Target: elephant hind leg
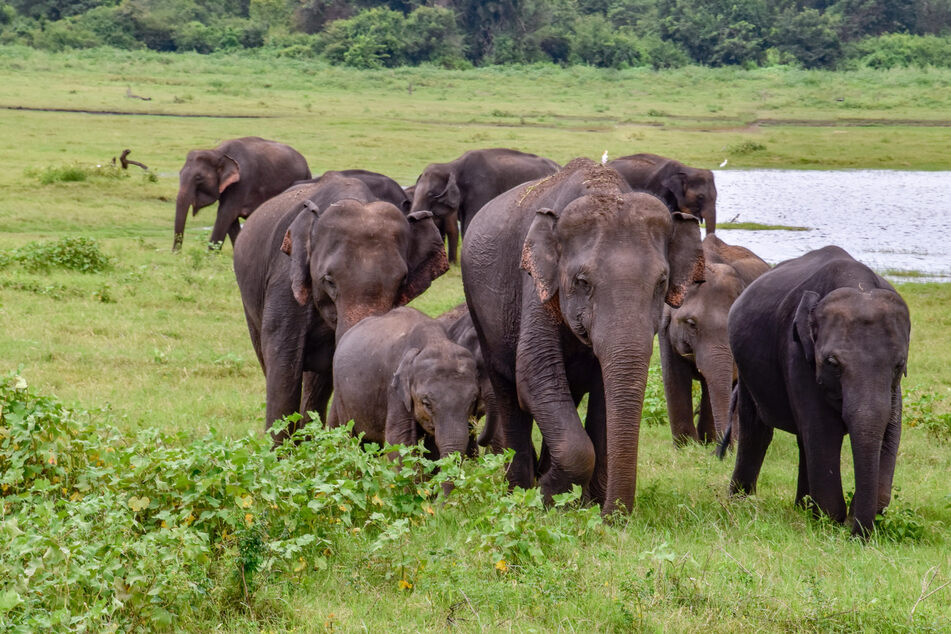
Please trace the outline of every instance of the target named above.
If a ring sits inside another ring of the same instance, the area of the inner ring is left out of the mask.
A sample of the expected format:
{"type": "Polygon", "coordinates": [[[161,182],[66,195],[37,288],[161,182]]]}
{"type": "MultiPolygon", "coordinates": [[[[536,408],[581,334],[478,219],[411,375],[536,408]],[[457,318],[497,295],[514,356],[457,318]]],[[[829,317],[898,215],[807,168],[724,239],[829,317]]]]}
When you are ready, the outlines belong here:
{"type": "Polygon", "coordinates": [[[766,425],[761,419],[751,396],[740,381],[737,386],[738,391],[737,398],[739,437],[737,441],[737,456],[730,486],[730,494],[755,494],[756,485],[765,455],[773,435],[773,428],[766,425]]]}
{"type": "Polygon", "coordinates": [[[531,488],[534,484],[538,460],[532,440],[532,417],[520,408],[515,387],[502,377],[491,377],[492,381],[497,422],[501,434],[495,435],[504,439],[505,447],[513,449],[516,453],[506,473],[511,487],[531,488]]]}

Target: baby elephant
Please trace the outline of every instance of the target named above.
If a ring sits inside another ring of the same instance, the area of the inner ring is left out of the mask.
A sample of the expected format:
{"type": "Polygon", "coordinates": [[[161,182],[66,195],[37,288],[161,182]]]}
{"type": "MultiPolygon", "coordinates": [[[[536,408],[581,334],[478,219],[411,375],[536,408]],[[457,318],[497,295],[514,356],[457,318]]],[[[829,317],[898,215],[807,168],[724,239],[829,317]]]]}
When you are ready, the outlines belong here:
{"type": "Polygon", "coordinates": [[[739,435],[731,492],[753,492],[775,427],[796,435],[799,447],[799,471],[796,501],[800,504],[810,503],[841,523],[847,515],[840,473],[840,453],[845,433],[850,436],[855,474],[855,493],[849,510],[853,520],[853,533],[865,535],[872,529],[874,519],[889,503],[901,429],[901,379],[905,371],[909,345],[910,321],[907,305],[888,282],[840,248],[831,245],[780,264],[754,281],[733,305],[728,318],[729,338],[738,369],[737,400],[739,435]]]}
{"type": "Polygon", "coordinates": [[[333,362],[334,394],[328,423],[332,428],[354,420],[354,434],[363,433],[367,442],[413,445],[423,438],[430,453],[443,457],[455,452],[467,455],[476,448],[471,437],[469,419],[476,414],[478,391],[476,364],[471,353],[449,339],[443,326],[414,308],[398,307],[382,315],[365,318],[344,334],[338,342],[333,362]]]}

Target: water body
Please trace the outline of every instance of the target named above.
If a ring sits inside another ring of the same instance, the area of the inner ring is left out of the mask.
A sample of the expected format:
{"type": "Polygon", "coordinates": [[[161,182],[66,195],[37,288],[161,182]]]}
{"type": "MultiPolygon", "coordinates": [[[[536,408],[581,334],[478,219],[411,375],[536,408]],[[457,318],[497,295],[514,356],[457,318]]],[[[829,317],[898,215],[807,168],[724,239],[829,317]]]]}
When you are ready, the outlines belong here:
{"type": "Polygon", "coordinates": [[[810,231],[750,230],[717,229],[717,234],[726,242],[748,247],[769,263],[774,264],[830,244],[841,246],[857,259],[893,279],[912,279],[898,272],[913,272],[923,275],[913,279],[951,282],[951,172],[930,172],[875,170],[818,171],[772,170],[727,170],[715,171],[718,222],[754,222],[766,224],[808,227],[810,231]]]}

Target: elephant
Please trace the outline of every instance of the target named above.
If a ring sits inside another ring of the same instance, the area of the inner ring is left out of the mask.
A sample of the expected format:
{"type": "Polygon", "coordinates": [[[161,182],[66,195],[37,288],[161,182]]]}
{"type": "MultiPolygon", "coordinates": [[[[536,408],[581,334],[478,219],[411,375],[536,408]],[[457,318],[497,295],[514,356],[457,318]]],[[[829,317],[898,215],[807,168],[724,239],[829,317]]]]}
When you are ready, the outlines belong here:
{"type": "Polygon", "coordinates": [[[716,203],[717,193],[712,170],[689,167],[673,159],[652,154],[642,153],[611,160],[608,164],[622,175],[633,189],[647,191],[664,199],[670,209],[694,215],[704,221],[707,234],[715,233],[716,225],[716,203]]]}
{"type": "Polygon", "coordinates": [[[447,334],[452,341],[470,351],[476,363],[479,391],[479,406],[476,413],[477,418],[485,416],[486,422],[477,440],[479,446],[490,447],[495,454],[504,450],[504,442],[494,408],[494,396],[477,334],[467,305],[463,303],[437,317],[437,321],[445,327],[447,334]]]}
{"type": "MultiPolygon", "coordinates": [[[[362,181],[337,175],[295,188],[265,202],[248,220],[235,245],[234,267],[252,343],[266,378],[266,430],[270,431],[273,421],[294,412],[315,412],[324,421],[332,385],[332,358],[337,340],[361,319],[409,302],[427,288],[434,279],[449,269],[443,244],[428,212],[405,214],[388,202],[376,201],[362,181]]],[[[282,443],[294,428],[272,435],[275,445],[282,443]]]]}
{"type": "Polygon", "coordinates": [[[807,505],[841,523],[848,518],[840,474],[840,456],[844,434],[850,435],[855,475],[855,493],[851,503],[852,534],[867,536],[876,517],[889,503],[901,431],[901,378],[905,376],[910,334],[910,314],[903,299],[888,282],[837,246],[828,246],[781,263],[755,280],[732,306],[728,319],[729,339],[738,370],[736,397],[738,435],[736,461],[730,485],[731,494],[754,494],[759,472],[775,428],[795,434],[800,449],[796,505],[807,505]]]}
{"type": "Polygon", "coordinates": [[[470,418],[475,416],[478,405],[478,390],[476,362],[469,350],[453,342],[441,324],[414,308],[397,307],[383,314],[363,319],[340,337],[333,357],[333,377],[334,393],[327,426],[336,427],[354,420],[353,434],[362,433],[365,442],[414,445],[421,439],[441,458],[457,452],[464,456],[473,452],[475,445],[470,433],[470,418]]]}
{"type": "Polygon", "coordinates": [[[196,215],[198,210],[219,201],[218,211],[210,239],[210,246],[222,243],[227,233],[233,246],[241,228],[239,218],[246,218],[265,201],[283,191],[296,181],[311,178],[307,160],[291,147],[281,143],[256,137],[244,137],[225,141],[214,149],[190,151],[179,174],[180,184],[176,202],[173,251],[179,250],[183,240],[185,221],[190,206],[196,215]]]}
{"type": "Polygon", "coordinates": [[[366,185],[377,200],[390,202],[406,214],[408,214],[412,205],[412,200],[404,189],[393,179],[383,174],[361,169],[348,169],[336,171],[327,171],[319,177],[295,182],[294,186],[316,183],[322,178],[335,174],[346,177],[358,179],[366,185]]]}
{"type": "Polygon", "coordinates": [[[507,474],[510,485],[528,488],[538,479],[545,500],[579,483],[587,499],[601,503],[605,516],[619,509],[631,510],[635,491],[639,427],[653,338],[664,302],[679,306],[688,285],[702,280],[704,263],[698,221],[694,216],[670,212],[662,201],[650,194],[634,192],[614,169],[579,157],[552,176],[521,185],[492,200],[472,221],[462,243],[462,284],[492,384],[499,421],[506,444],[516,452],[507,474]],[[537,462],[531,436],[534,417],[543,438],[542,462],[537,462]],[[583,426],[576,407],[585,393],[589,394],[586,422],[583,426]]]}
{"type": "Polygon", "coordinates": [[[746,248],[725,243],[714,234],[707,234],[702,243],[705,261],[704,283],[689,287],[679,308],[665,307],[658,338],[666,400],[671,429],[675,444],[683,446],[689,439],[706,443],[722,438],[728,425],[731,394],[736,373],[727,335],[727,315],[733,303],[753,280],[770,268],[768,264],[746,248]],[[698,424],[694,426],[692,388],[693,380],[699,380],[701,387],[700,414],[698,424]]]}
{"type": "Polygon", "coordinates": [[[456,263],[459,224],[463,235],[472,219],[485,204],[498,195],[522,183],[555,173],[560,166],[553,161],[536,155],[505,148],[493,148],[467,151],[457,159],[447,163],[433,163],[427,166],[417,180],[414,192],[412,210],[430,210],[443,221],[445,236],[448,240],[448,252],[450,261],[456,263]]]}

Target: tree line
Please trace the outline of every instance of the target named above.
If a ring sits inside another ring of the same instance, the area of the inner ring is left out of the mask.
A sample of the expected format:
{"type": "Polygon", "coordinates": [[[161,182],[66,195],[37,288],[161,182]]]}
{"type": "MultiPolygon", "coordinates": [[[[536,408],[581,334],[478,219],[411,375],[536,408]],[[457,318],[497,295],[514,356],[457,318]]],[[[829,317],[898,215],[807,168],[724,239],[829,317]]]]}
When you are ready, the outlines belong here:
{"type": "Polygon", "coordinates": [[[0,0],[0,43],[17,43],[52,50],[106,46],[128,49],[210,52],[262,48],[283,56],[318,57],[334,63],[367,69],[429,63],[449,68],[464,68],[476,65],[540,63],[579,64],[615,68],[649,66],[657,69],[691,64],[752,67],[776,64],[829,69],[862,67],[951,66],[951,0],[277,0],[0,0]]]}

